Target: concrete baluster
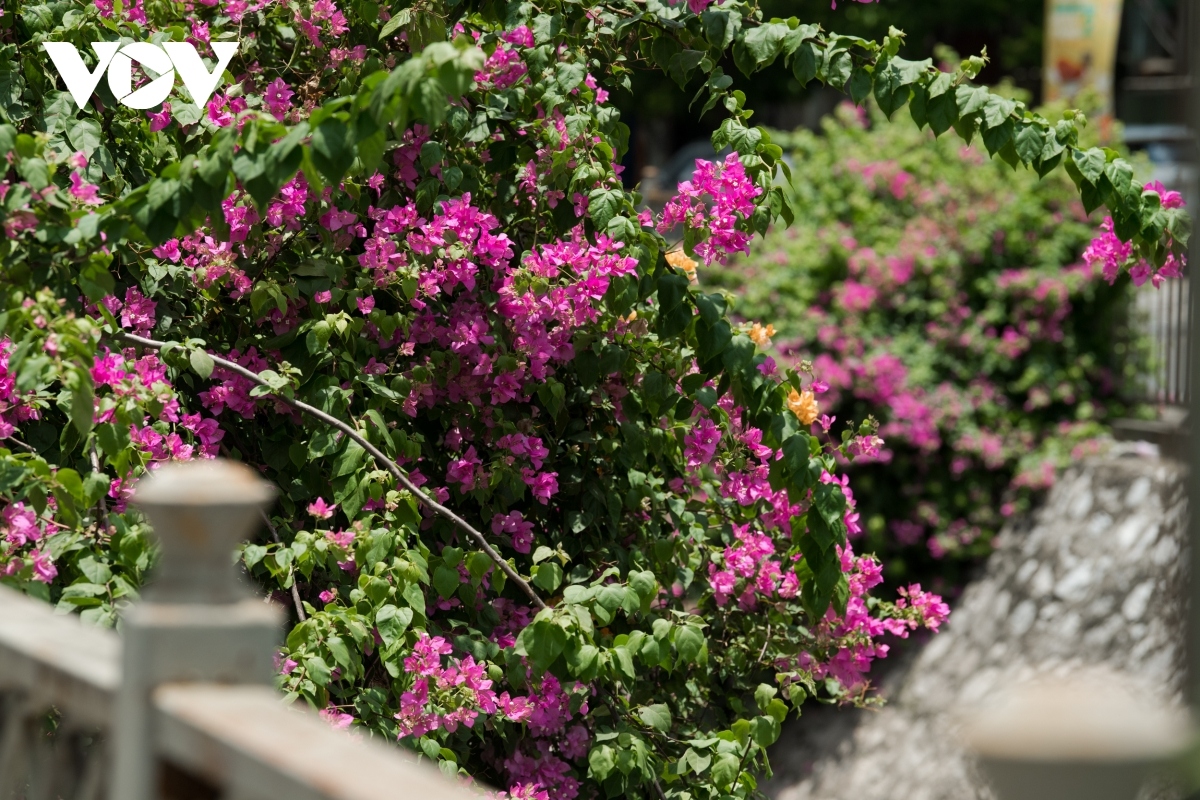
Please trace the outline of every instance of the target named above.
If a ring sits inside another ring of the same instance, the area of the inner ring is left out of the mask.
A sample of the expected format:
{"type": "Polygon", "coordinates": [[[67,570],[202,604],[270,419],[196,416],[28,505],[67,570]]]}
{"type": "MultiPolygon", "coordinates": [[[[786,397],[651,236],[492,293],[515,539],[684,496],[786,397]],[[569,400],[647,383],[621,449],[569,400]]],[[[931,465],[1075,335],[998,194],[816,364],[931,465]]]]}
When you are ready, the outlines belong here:
{"type": "Polygon", "coordinates": [[[111,798],[123,800],[155,800],[160,767],[156,758],[151,693],[160,684],[180,682],[210,682],[230,684],[271,684],[275,673],[273,658],[281,638],[284,613],[278,607],[262,602],[232,563],[236,545],[253,533],[276,491],[245,465],[223,459],[168,463],[138,482],[132,502],[144,512],[161,544],[161,557],[140,602],[125,614],[123,624],[122,684],[119,691],[115,727],[111,798]]]}

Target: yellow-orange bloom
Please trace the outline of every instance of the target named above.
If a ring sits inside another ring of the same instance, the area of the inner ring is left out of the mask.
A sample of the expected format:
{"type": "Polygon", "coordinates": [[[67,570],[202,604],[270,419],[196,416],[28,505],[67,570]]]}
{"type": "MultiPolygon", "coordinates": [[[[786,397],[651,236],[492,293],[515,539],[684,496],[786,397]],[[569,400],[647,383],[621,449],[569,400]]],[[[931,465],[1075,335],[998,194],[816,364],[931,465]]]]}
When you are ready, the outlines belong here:
{"type": "Polygon", "coordinates": [[[788,397],[787,406],[805,426],[810,425],[815,422],[820,412],[814,393],[810,391],[797,392],[794,388],[788,397]]]}
{"type": "Polygon", "coordinates": [[[684,272],[690,280],[696,281],[696,269],[697,265],[695,261],[687,256],[682,250],[674,250],[667,253],[665,257],[669,265],[684,272]]]}
{"type": "Polygon", "coordinates": [[[756,321],[749,332],[749,336],[759,348],[766,348],[771,342],[771,338],[776,332],[772,324],[764,326],[756,321]]]}

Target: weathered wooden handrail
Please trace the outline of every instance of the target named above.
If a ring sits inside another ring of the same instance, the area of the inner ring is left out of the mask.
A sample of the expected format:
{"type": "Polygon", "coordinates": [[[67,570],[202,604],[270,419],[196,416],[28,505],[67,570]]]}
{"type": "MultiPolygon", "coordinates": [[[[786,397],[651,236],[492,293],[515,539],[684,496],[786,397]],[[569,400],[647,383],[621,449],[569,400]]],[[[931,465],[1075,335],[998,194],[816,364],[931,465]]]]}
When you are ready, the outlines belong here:
{"type": "Polygon", "coordinates": [[[282,632],[282,611],[256,597],[230,565],[229,557],[235,542],[252,532],[258,513],[273,497],[273,489],[246,468],[232,462],[213,461],[165,465],[136,490],[135,501],[145,511],[163,543],[163,557],[144,599],[124,614],[122,634],[87,626],[78,618],[55,613],[48,605],[0,586],[0,800],[174,800],[182,783],[188,797],[207,796],[224,800],[374,800],[390,797],[466,800],[479,794],[390,745],[332,727],[310,708],[288,707],[270,684],[274,677],[273,656],[282,632]]]}

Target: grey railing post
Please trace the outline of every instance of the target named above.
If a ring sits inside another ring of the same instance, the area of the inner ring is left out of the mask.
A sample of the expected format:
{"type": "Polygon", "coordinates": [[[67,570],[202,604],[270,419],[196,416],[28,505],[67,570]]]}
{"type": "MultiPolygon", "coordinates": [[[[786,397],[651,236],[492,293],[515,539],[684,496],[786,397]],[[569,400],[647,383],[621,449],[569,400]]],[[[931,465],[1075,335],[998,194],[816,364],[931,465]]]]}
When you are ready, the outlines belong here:
{"type": "Polygon", "coordinates": [[[1182,753],[1191,733],[1190,721],[1185,713],[1158,703],[1130,686],[1133,677],[1095,668],[1072,671],[1070,675],[1044,678],[1002,690],[989,706],[973,710],[969,719],[964,720],[966,740],[1000,800],[1134,800],[1150,772],[1182,753]]]}
{"type": "Polygon", "coordinates": [[[243,464],[222,460],[168,463],[141,480],[134,493],[134,503],[144,512],[162,545],[161,558],[142,600],[124,615],[122,681],[117,700],[111,800],[156,800],[159,764],[156,757],[152,691],[160,684],[171,682],[212,682],[242,684],[269,684],[274,678],[273,656],[281,635],[283,611],[258,599],[231,563],[235,546],[256,529],[262,511],[275,497],[275,489],[243,464]]]}

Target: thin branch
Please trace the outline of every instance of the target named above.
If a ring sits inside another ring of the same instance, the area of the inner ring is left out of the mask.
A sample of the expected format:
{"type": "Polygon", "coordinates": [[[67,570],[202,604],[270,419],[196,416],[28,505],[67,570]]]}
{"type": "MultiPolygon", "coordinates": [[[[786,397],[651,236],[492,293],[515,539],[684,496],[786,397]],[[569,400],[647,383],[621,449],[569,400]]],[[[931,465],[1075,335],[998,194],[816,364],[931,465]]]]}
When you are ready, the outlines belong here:
{"type": "MultiPolygon", "coordinates": [[[[106,497],[102,492],[99,499],[99,510],[101,523],[103,526],[105,536],[112,536],[113,529],[109,521],[106,497]]],[[[95,472],[102,472],[99,462],[95,441],[93,440],[90,455],[90,459],[92,467],[95,472]]]]}
{"type": "MultiPolygon", "coordinates": [[[[296,580],[296,570],[293,562],[289,560],[289,573],[292,583],[290,591],[299,620],[303,623],[307,618],[299,592],[296,580]]],[[[276,528],[271,521],[265,510],[259,510],[265,524],[275,542],[282,547],[283,543],[276,528]]],[[[230,457],[229,449],[224,445],[220,445],[220,450],[226,458],[230,457]]],[[[243,453],[249,453],[243,445],[242,449],[243,453]]],[[[227,432],[237,437],[232,430],[227,432]]],[[[270,594],[265,599],[270,601],[270,594]]]]}
{"type": "Polygon", "coordinates": [[[761,663],[770,641],[771,628],[771,624],[768,622],[764,643],[758,657],[757,662],[761,663]]]}
{"type": "MultiPolygon", "coordinates": [[[[295,570],[293,566],[290,570],[292,581],[290,589],[299,620],[303,622],[307,620],[307,616],[303,608],[303,604],[297,586],[295,570]]],[[[265,510],[260,511],[263,520],[276,543],[282,546],[283,544],[275,526],[274,526],[265,510]]]]}
{"type": "Polygon", "coordinates": [[[18,439],[14,436],[7,437],[7,441],[12,443],[32,454],[37,455],[37,451],[30,445],[18,439]]]}
{"type": "MultiPolygon", "coordinates": [[[[401,485],[429,509],[447,519],[473,539],[511,581],[517,584],[540,610],[548,607],[536,592],[494,548],[487,540],[485,536],[453,511],[435,500],[413,483],[397,463],[373,445],[353,427],[345,422],[300,400],[276,392],[267,381],[254,372],[237,363],[213,354],[209,354],[215,364],[271,390],[270,394],[280,401],[333,427],[347,435],[389,471],[401,485]]],[[[159,350],[169,344],[122,331],[118,335],[126,341],[159,350]]]]}

